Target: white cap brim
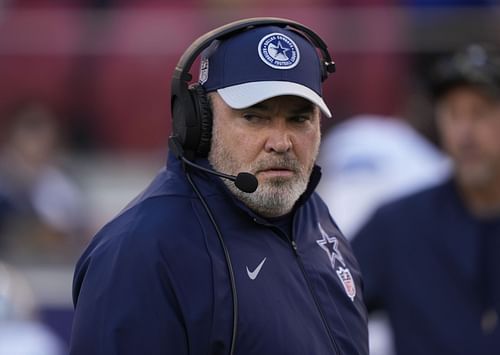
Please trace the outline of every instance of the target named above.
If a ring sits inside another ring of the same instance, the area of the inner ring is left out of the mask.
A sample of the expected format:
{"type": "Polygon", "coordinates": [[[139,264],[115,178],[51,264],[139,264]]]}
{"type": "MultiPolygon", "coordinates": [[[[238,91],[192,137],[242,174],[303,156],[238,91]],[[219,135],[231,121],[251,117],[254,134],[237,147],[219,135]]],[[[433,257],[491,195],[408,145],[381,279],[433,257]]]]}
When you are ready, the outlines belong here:
{"type": "Polygon", "coordinates": [[[258,82],[253,82],[236,85],[219,89],[217,91],[227,105],[234,109],[241,109],[249,107],[263,101],[274,97],[287,95],[298,96],[308,100],[319,107],[322,112],[328,117],[332,117],[332,114],[324,101],[317,93],[305,86],[293,82],[281,81],[262,81],[258,82]]]}

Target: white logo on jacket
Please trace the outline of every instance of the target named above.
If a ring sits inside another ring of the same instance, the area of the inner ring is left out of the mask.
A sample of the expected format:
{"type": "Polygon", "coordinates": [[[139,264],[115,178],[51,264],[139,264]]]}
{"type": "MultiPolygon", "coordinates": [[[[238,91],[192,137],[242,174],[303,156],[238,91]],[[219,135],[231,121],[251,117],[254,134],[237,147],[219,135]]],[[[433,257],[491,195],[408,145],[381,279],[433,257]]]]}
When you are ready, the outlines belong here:
{"type": "Polygon", "coordinates": [[[253,271],[250,271],[247,265],[246,269],[248,277],[252,280],[255,280],[259,273],[263,265],[267,258],[266,256],[253,271]]]}
{"type": "Polygon", "coordinates": [[[321,248],[326,252],[330,260],[331,265],[341,282],[348,297],[353,301],[356,295],[356,286],[354,280],[350,271],[346,264],[342,255],[339,249],[339,242],[336,236],[329,236],[324,230],[320,223],[318,223],[318,227],[322,238],[316,241],[321,248]],[[335,266],[337,261],[342,265],[335,266]]]}

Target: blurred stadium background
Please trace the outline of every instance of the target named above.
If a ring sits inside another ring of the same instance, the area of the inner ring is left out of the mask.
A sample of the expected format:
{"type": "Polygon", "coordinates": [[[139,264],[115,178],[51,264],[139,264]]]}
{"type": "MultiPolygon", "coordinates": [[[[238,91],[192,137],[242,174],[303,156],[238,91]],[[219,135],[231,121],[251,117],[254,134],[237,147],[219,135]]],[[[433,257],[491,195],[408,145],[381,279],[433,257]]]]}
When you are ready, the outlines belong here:
{"type": "MultiPolygon", "coordinates": [[[[7,265],[0,274],[0,324],[17,319],[35,319],[55,335],[65,349],[69,338],[72,314],[71,286],[74,263],[93,233],[135,196],[164,164],[170,124],[169,99],[170,76],[180,55],[196,37],[224,23],[246,17],[271,16],[290,18],[308,25],[324,38],[337,65],[337,72],[326,82],[325,95],[336,119],[324,123],[324,136],[354,116],[365,114],[392,117],[408,122],[431,143],[436,143],[425,85],[429,62],[438,55],[475,41],[500,42],[500,5],[497,1],[353,0],[140,0],[0,0],[0,133],[3,161],[0,172],[0,194],[9,188],[1,179],[15,170],[7,155],[12,128],[19,117],[43,116],[55,127],[56,143],[42,160],[56,170],[59,174],[36,199],[34,212],[14,222],[0,216],[0,261],[7,265]],[[21,304],[13,298],[14,289],[32,300],[21,304]],[[29,316],[20,311],[5,311],[18,307],[29,308],[29,316]]],[[[27,119],[32,134],[37,135],[41,125],[27,119]]],[[[39,153],[41,148],[30,148],[39,153]]]]}

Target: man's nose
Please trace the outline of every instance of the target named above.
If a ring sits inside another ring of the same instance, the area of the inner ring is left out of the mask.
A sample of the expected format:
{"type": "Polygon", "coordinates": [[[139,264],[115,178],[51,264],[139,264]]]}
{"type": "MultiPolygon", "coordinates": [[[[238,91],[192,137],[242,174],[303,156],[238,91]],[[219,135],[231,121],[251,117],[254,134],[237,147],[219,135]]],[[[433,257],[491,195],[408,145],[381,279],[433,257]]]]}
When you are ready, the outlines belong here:
{"type": "Polygon", "coordinates": [[[266,141],[265,150],[266,152],[285,153],[289,151],[292,147],[292,142],[291,135],[285,124],[279,123],[281,124],[276,124],[271,127],[268,133],[268,137],[266,141]]]}

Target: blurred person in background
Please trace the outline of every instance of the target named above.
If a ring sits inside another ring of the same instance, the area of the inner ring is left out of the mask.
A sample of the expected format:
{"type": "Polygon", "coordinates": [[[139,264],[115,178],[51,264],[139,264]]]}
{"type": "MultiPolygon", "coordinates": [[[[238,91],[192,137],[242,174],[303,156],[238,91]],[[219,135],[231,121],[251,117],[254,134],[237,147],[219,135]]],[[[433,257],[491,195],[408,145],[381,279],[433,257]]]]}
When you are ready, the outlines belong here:
{"type": "Polygon", "coordinates": [[[0,355],[64,355],[66,350],[62,340],[57,337],[54,332],[40,321],[37,314],[38,310],[38,306],[30,286],[23,274],[16,270],[12,266],[0,261],[0,355]]]}
{"type": "Polygon", "coordinates": [[[392,326],[397,354],[405,355],[480,354],[491,355],[500,353],[500,328],[499,324],[500,292],[500,60],[498,49],[491,46],[472,45],[438,61],[434,66],[431,87],[440,142],[453,164],[453,173],[445,182],[390,203],[378,209],[354,237],[352,245],[360,264],[365,283],[364,294],[369,311],[386,310],[392,326]]]}
{"type": "Polygon", "coordinates": [[[1,133],[0,167],[0,256],[12,262],[32,262],[64,259],[72,250],[76,250],[85,218],[81,193],[77,184],[62,168],[60,158],[60,141],[62,137],[57,119],[47,106],[38,101],[27,101],[15,106],[6,116],[6,129],[1,133]]]}

